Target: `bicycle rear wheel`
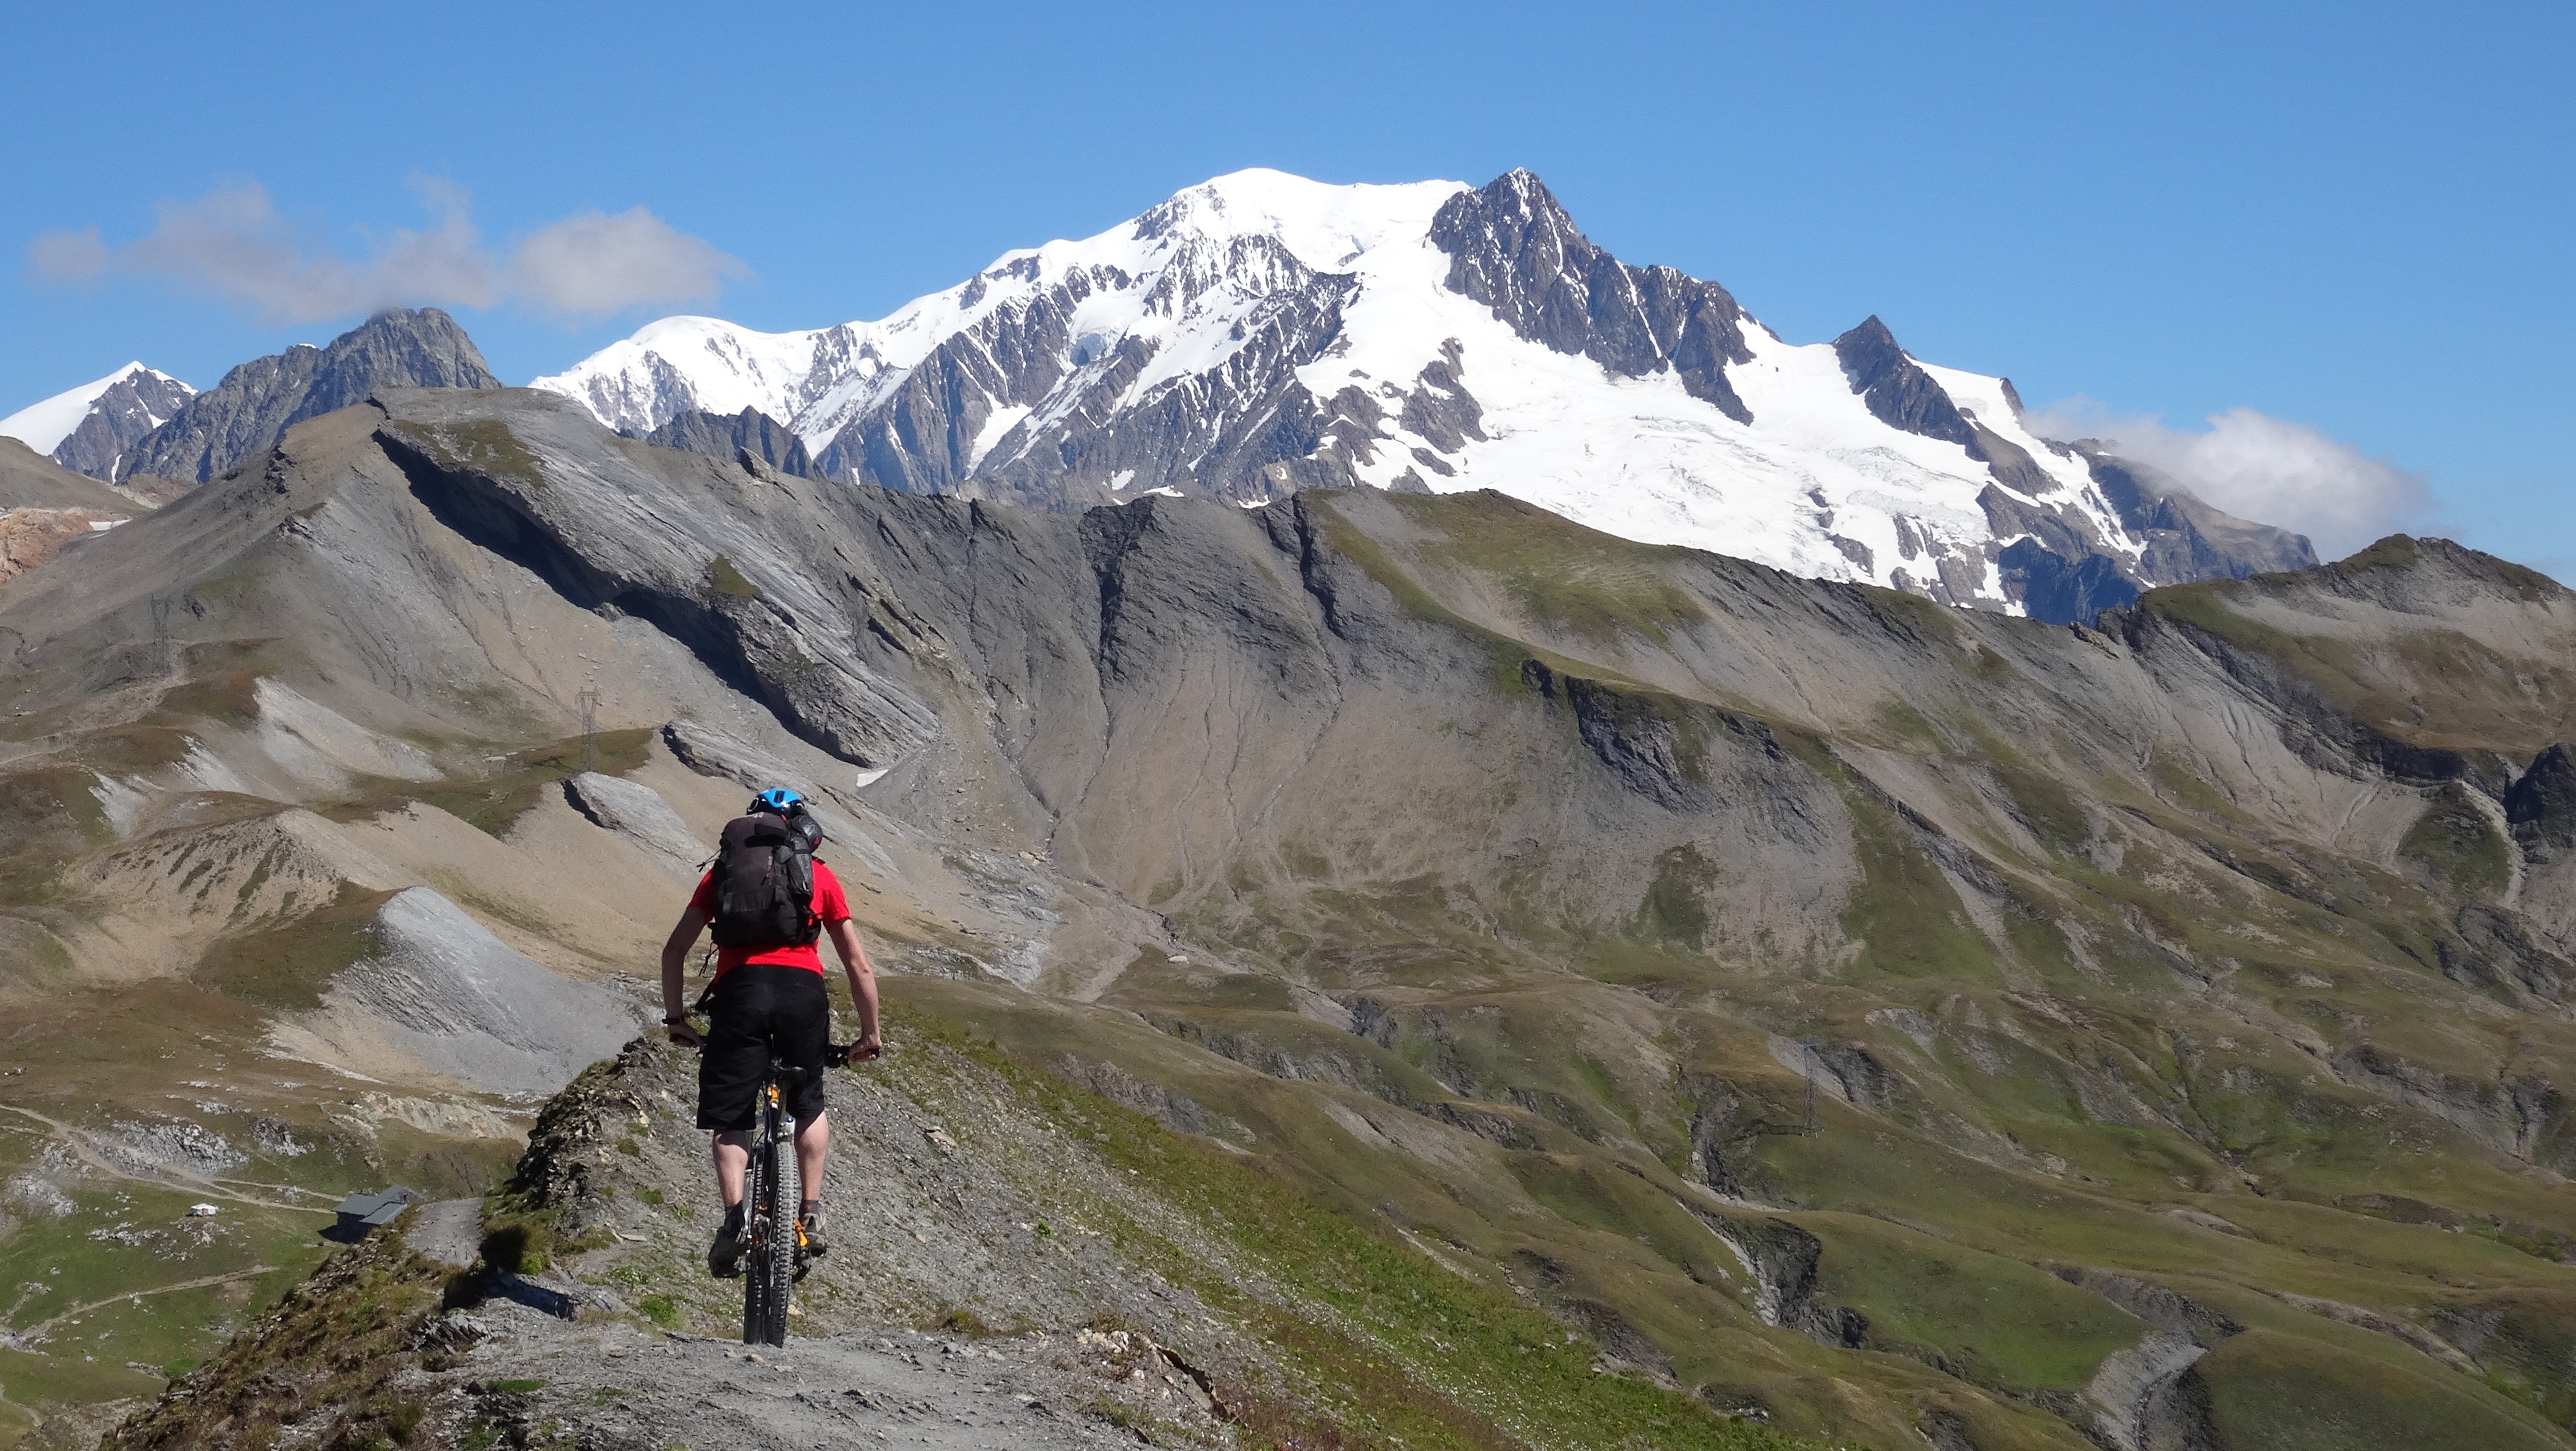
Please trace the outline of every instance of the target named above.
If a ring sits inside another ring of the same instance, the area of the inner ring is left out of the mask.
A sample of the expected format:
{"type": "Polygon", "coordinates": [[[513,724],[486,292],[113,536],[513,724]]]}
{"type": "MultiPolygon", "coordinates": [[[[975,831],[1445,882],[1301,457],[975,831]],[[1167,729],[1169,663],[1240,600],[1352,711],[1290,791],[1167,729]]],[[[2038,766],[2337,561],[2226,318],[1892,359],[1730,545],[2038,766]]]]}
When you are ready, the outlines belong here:
{"type": "Polygon", "coordinates": [[[801,1198],[800,1173],[794,1140],[795,1120],[781,1115],[773,1149],[774,1215],[762,1272],[768,1284],[766,1299],[768,1317],[765,1344],[784,1346],[802,1233],[797,1218],[801,1198]]]}
{"type": "Polygon", "coordinates": [[[754,1183],[745,1227],[754,1235],[745,1263],[746,1296],[743,1338],[745,1344],[783,1346],[794,1273],[798,1231],[795,1217],[799,1202],[798,1172],[794,1154],[792,1121],[772,1108],[764,1112],[752,1167],[754,1183]]]}

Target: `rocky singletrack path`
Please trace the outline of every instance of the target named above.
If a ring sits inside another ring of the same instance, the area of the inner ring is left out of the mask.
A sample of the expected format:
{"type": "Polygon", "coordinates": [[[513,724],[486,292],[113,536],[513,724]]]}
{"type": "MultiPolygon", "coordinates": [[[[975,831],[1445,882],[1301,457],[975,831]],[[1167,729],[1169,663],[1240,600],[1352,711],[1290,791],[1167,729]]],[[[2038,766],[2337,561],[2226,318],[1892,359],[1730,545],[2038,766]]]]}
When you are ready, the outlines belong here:
{"type": "MultiPolygon", "coordinates": [[[[1135,1444],[1135,1436],[1075,1403],[1086,1348],[1064,1335],[1016,1336],[979,1341],[908,1331],[791,1340],[786,1347],[754,1350],[708,1338],[655,1336],[625,1325],[535,1324],[533,1313],[514,1309],[506,1329],[464,1356],[450,1377],[468,1377],[485,1424],[577,1432],[585,1447],[797,1448],[880,1445],[950,1448],[1078,1448],[1135,1444]]],[[[1175,1374],[1159,1388],[1176,1408],[1190,1406],[1195,1388],[1175,1374]]]]}

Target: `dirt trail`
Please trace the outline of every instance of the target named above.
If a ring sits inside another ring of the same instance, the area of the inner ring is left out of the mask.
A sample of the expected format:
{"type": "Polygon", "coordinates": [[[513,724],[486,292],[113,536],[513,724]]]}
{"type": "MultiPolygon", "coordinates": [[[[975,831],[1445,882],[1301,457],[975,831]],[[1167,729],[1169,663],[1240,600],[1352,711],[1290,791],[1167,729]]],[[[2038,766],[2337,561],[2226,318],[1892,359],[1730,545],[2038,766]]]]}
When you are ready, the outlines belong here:
{"type": "Polygon", "coordinates": [[[21,1341],[31,1340],[61,1322],[95,1310],[134,1300],[216,1286],[275,1273],[276,1266],[256,1265],[245,1269],[144,1289],[126,1291],[100,1299],[73,1305],[35,1324],[7,1333],[21,1341]]]}
{"type": "Polygon", "coordinates": [[[122,1168],[93,1148],[85,1131],[46,1115],[17,1105],[0,1103],[0,1109],[39,1122],[88,1168],[110,1177],[165,1190],[175,1190],[249,1205],[301,1214],[314,1213],[314,1207],[255,1197],[225,1187],[225,1182],[166,1168],[151,1174],[139,1174],[122,1168]]]}
{"type": "Polygon", "coordinates": [[[480,1252],[482,1200],[476,1199],[452,1199],[423,1204],[412,1211],[405,1228],[404,1240],[417,1254],[449,1268],[462,1270],[472,1266],[480,1252]]]}
{"type": "MultiPolygon", "coordinates": [[[[1084,1348],[1069,1336],[1026,1336],[974,1341],[908,1331],[791,1341],[785,1348],[749,1352],[737,1344],[691,1337],[658,1337],[624,1325],[570,1325],[515,1306],[508,1311],[509,1331],[477,1347],[451,1375],[485,1387],[477,1413],[500,1425],[576,1427],[584,1445],[767,1448],[892,1444],[950,1448],[1071,1448],[1137,1444],[1133,1434],[1084,1411],[1084,1348]],[[489,1388],[542,1380],[540,1389],[513,1394],[489,1388]]],[[[1176,1373],[1138,1368],[1137,1378],[1153,1377],[1170,1408],[1161,1419],[1216,1431],[1193,1387],[1176,1373]]]]}

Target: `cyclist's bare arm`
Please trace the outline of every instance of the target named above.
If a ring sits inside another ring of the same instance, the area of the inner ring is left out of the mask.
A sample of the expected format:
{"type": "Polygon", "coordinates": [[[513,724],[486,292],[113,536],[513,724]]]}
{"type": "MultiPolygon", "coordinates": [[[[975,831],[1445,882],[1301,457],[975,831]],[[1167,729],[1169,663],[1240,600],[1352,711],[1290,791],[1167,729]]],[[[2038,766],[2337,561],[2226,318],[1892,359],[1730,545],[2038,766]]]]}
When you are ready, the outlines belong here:
{"type": "MultiPolygon", "coordinates": [[[[829,924],[829,934],[843,964],[862,1030],[861,1038],[852,1046],[850,1056],[854,1062],[877,1059],[882,1048],[878,994],[873,971],[854,923],[847,918],[829,924]]],[[[666,982],[671,980],[667,964],[674,960],[666,949],[666,982]]]]}
{"type": "MultiPolygon", "coordinates": [[[[692,906],[685,908],[662,949],[661,960],[662,994],[670,1042],[684,1046],[695,1046],[703,1041],[683,1020],[686,1010],[684,999],[684,980],[687,955],[710,921],[709,915],[692,906]]],[[[868,1021],[873,1021],[873,1000],[868,1021]]]]}

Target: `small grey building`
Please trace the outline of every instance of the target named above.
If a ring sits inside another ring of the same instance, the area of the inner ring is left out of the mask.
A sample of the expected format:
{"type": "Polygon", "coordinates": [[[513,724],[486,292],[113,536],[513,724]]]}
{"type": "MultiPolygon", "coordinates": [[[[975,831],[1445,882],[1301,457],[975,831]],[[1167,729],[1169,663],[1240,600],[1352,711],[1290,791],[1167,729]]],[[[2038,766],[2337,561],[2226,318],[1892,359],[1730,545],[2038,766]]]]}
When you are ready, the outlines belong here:
{"type": "Polygon", "coordinates": [[[390,1223],[407,1208],[421,1201],[424,1196],[405,1186],[395,1185],[375,1193],[352,1193],[336,1207],[338,1237],[352,1241],[366,1237],[375,1228],[390,1223]]]}

